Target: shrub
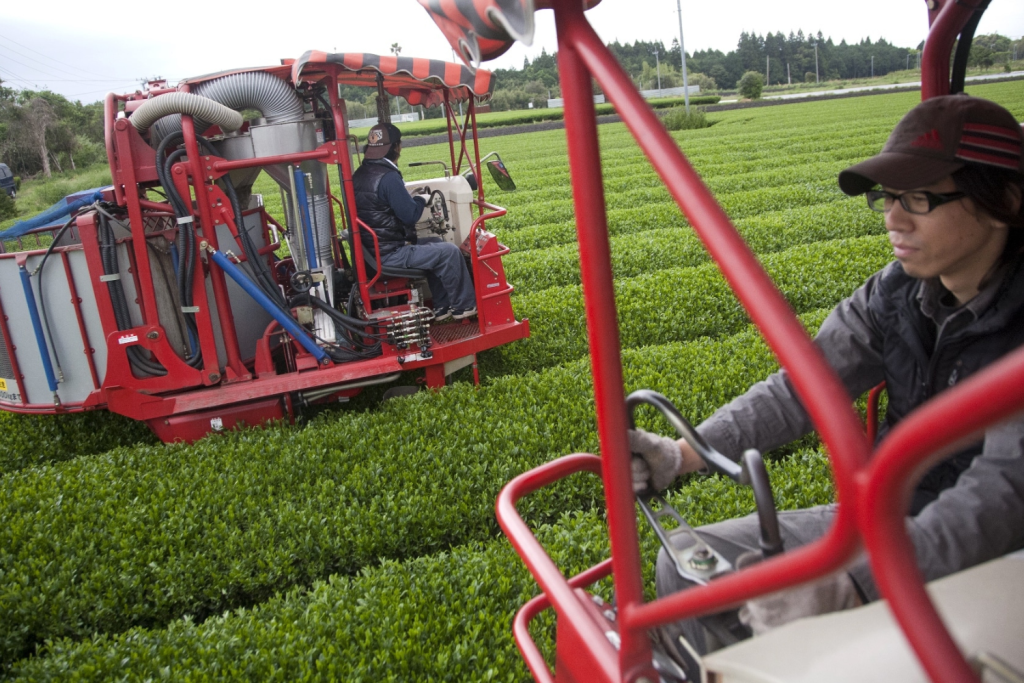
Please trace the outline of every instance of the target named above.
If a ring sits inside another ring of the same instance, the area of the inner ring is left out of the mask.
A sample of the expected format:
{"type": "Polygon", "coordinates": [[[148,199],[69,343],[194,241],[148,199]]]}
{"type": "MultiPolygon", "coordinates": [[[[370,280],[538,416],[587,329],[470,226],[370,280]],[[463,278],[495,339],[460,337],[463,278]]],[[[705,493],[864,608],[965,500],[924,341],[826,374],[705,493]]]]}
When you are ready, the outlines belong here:
{"type": "Polygon", "coordinates": [[[763,78],[760,73],[753,71],[746,71],[737,83],[737,88],[741,97],[753,100],[760,99],[764,83],[763,78]]]}
{"type": "Polygon", "coordinates": [[[675,108],[671,110],[664,116],[663,121],[668,130],[673,131],[705,128],[709,126],[705,110],[700,107],[694,107],[688,112],[683,108],[675,108]]]}
{"type": "Polygon", "coordinates": [[[817,83],[817,76],[815,72],[809,71],[805,73],[804,81],[807,83],[817,83]]]}
{"type": "Polygon", "coordinates": [[[18,210],[14,199],[9,196],[5,190],[0,190],[0,221],[16,217],[18,214],[18,210]]]}

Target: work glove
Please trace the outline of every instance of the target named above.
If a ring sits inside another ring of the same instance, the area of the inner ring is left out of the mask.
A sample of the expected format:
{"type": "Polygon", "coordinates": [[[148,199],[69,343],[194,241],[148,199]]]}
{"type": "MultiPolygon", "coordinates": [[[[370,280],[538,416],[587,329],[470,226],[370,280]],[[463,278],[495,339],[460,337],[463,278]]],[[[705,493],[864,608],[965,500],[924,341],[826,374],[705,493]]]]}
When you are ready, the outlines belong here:
{"type": "Polygon", "coordinates": [[[682,466],[682,456],[678,443],[673,439],[664,437],[641,430],[628,430],[629,447],[634,456],[631,464],[633,489],[635,494],[639,494],[649,490],[660,491],[668,487],[679,474],[682,466]]]}
{"type": "Polygon", "coordinates": [[[800,618],[824,614],[857,607],[862,603],[853,581],[846,571],[839,571],[814,581],[750,600],[739,611],[739,620],[750,628],[755,636],[763,634],[773,629],[800,618]]]}

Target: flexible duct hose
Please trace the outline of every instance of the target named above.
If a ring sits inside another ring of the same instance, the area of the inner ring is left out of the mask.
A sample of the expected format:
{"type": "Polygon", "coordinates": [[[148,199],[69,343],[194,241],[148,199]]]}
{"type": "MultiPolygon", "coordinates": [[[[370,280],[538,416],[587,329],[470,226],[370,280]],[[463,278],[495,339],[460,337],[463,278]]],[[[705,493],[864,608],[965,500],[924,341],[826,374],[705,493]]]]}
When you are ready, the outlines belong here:
{"type": "Polygon", "coordinates": [[[182,92],[175,92],[161,95],[147,101],[133,113],[129,120],[139,132],[144,132],[160,119],[171,114],[178,114],[177,118],[180,126],[180,114],[187,114],[199,119],[215,123],[226,131],[237,131],[244,122],[240,113],[212,99],[194,94],[182,92]]]}
{"type": "MultiPolygon", "coordinates": [[[[194,88],[194,93],[219,103],[233,110],[256,109],[271,123],[293,122],[303,119],[304,111],[303,102],[292,86],[283,80],[264,72],[246,72],[231,75],[199,84],[194,88]]],[[[181,130],[180,116],[167,116],[155,124],[154,139],[163,139],[168,135],[181,130]]],[[[196,125],[196,132],[201,133],[213,120],[199,116],[196,125]]]]}

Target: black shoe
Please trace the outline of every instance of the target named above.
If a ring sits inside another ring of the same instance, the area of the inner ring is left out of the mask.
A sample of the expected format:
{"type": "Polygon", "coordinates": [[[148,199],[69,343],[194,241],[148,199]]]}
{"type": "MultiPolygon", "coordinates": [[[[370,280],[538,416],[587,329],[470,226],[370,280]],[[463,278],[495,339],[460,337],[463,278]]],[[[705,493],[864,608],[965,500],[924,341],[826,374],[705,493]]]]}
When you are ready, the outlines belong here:
{"type": "Polygon", "coordinates": [[[461,320],[469,318],[477,315],[477,308],[473,307],[464,311],[456,311],[452,314],[453,320],[461,320]]]}

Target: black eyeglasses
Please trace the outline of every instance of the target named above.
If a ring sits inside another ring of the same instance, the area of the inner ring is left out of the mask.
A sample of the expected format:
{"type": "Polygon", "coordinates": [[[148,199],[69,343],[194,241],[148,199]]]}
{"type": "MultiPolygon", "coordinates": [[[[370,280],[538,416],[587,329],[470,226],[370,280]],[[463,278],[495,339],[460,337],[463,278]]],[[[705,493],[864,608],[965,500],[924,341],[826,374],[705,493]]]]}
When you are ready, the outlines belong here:
{"type": "Polygon", "coordinates": [[[938,194],[926,191],[915,191],[897,194],[882,190],[871,190],[866,193],[868,207],[877,212],[888,213],[897,199],[907,213],[922,215],[930,212],[943,204],[963,198],[967,195],[962,192],[955,192],[938,194]]]}

